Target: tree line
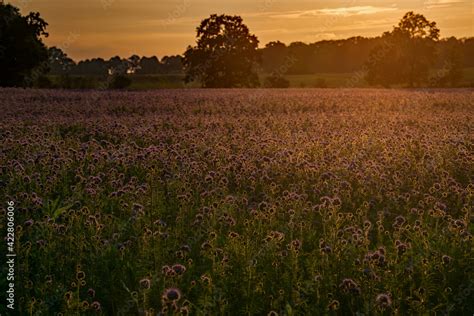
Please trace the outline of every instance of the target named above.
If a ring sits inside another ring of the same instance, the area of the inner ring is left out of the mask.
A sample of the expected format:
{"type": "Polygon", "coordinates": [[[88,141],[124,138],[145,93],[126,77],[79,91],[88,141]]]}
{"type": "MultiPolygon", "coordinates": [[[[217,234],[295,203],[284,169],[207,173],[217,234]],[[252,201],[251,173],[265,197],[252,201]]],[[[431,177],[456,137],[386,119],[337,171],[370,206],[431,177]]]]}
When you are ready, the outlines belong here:
{"type": "Polygon", "coordinates": [[[95,58],[83,60],[76,62],[67,56],[67,54],[57,47],[52,47],[48,49],[49,61],[49,72],[53,75],[84,75],[103,76],[110,75],[141,74],[145,75],[156,74],[180,74],[183,72],[182,57],[178,55],[172,56],[164,56],[161,60],[155,56],[148,57],[144,56],[133,55],[127,58],[123,58],[116,56],[106,60],[102,58],[95,58]]]}
{"type": "MultiPolygon", "coordinates": [[[[308,44],[301,42],[295,42],[288,45],[277,41],[268,43],[265,47],[260,50],[262,55],[262,67],[265,73],[270,73],[276,70],[293,56],[295,60],[288,67],[287,74],[342,73],[354,72],[360,70],[368,60],[373,50],[378,46],[382,45],[384,41],[383,37],[370,38],[357,36],[346,39],[334,40],[325,40],[308,44]]],[[[453,53],[458,54],[459,58],[460,66],[464,68],[470,67],[474,67],[474,59],[470,56],[474,56],[474,38],[458,39],[454,37],[442,39],[435,43],[435,50],[438,53],[433,68],[442,68],[447,60],[453,59],[453,53]]]]}
{"type": "Polygon", "coordinates": [[[268,75],[264,82],[264,86],[277,87],[287,87],[289,82],[283,77],[288,74],[303,74],[344,72],[360,74],[370,85],[419,87],[424,86],[456,86],[462,78],[464,68],[474,66],[472,58],[474,51],[474,38],[463,39],[449,38],[440,40],[440,31],[434,21],[430,21],[423,15],[408,11],[394,28],[375,38],[354,37],[343,40],[322,41],[311,44],[296,42],[287,46],[280,42],[270,42],[261,50],[257,50],[258,40],[243,23],[242,18],[237,16],[214,15],[204,20],[197,29],[197,45],[188,48],[183,57],[187,81],[200,81],[204,87],[253,87],[261,85],[256,76],[260,68],[268,75]]]}
{"type": "Polygon", "coordinates": [[[287,75],[326,73],[350,73],[359,72],[369,84],[387,86],[397,85],[414,86],[456,86],[462,78],[462,69],[474,66],[474,38],[458,39],[454,37],[440,39],[440,32],[435,22],[430,21],[420,14],[409,12],[404,15],[397,26],[377,37],[369,38],[359,36],[338,40],[325,40],[312,43],[294,42],[288,45],[278,41],[270,42],[260,49],[258,37],[251,33],[240,16],[212,15],[200,23],[196,30],[197,39],[195,46],[189,46],[183,55],[167,56],[162,58],[133,55],[127,58],[116,56],[109,59],[97,58],[75,61],[59,48],[45,46],[41,38],[48,36],[46,30],[47,24],[38,13],[31,13],[23,17],[13,5],[0,4],[0,65],[3,70],[0,75],[0,86],[31,86],[47,79],[46,74],[67,78],[72,77],[121,77],[118,87],[127,86],[130,79],[122,79],[131,75],[183,74],[185,82],[199,82],[201,86],[210,88],[229,87],[288,87],[287,75]],[[262,73],[265,78],[261,83],[262,73]]]}

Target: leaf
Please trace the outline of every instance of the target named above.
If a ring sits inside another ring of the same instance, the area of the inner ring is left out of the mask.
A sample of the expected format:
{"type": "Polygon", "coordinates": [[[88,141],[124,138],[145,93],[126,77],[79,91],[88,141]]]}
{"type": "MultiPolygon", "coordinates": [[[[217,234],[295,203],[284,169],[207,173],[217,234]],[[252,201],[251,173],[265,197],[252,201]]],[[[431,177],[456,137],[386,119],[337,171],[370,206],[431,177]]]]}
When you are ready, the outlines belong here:
{"type": "Polygon", "coordinates": [[[66,206],[59,208],[57,208],[54,212],[52,217],[54,221],[55,220],[61,215],[68,210],[74,205],[72,204],[66,206]]]}

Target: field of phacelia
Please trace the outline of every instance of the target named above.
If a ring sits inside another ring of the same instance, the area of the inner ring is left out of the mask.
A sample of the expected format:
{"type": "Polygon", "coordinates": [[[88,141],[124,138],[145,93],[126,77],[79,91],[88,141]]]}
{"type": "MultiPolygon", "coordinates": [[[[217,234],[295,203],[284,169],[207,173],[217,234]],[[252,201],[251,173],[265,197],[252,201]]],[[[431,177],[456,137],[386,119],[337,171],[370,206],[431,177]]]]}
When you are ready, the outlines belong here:
{"type": "MultiPolygon", "coordinates": [[[[146,92],[71,92],[4,89],[0,90],[1,178],[2,205],[1,226],[5,228],[7,201],[14,200],[16,231],[16,311],[23,315],[67,315],[92,314],[115,315],[214,315],[472,315],[474,308],[473,199],[474,191],[474,90],[418,91],[388,90],[182,90],[146,92]]],[[[2,261],[2,277],[7,269],[2,261]]]]}

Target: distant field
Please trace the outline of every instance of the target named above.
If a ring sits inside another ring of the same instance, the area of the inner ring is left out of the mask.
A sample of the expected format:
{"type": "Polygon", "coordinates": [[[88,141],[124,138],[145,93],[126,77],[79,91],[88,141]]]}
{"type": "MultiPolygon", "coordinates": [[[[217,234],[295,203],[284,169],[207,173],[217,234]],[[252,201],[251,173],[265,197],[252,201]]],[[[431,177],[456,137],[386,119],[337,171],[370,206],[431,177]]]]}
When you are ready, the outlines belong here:
{"type": "MultiPolygon", "coordinates": [[[[427,90],[421,91],[361,89],[215,90],[181,89],[134,92],[0,89],[0,167],[0,185],[4,204],[14,200],[16,230],[16,296],[19,315],[313,315],[473,315],[474,263],[473,250],[474,146],[474,90],[427,90]]],[[[0,215],[0,225],[6,227],[6,211],[0,215]]]]}
{"type": "Polygon", "coordinates": [[[474,67],[470,68],[465,68],[463,71],[463,73],[464,77],[462,81],[464,85],[470,87],[474,87],[474,67]]]}
{"type": "MultiPolygon", "coordinates": [[[[341,87],[346,88],[368,88],[369,86],[363,77],[362,73],[357,72],[355,73],[323,73],[303,75],[288,75],[284,76],[290,81],[290,88],[322,88],[326,87],[331,88],[337,88],[341,87]]],[[[131,89],[141,90],[142,89],[169,88],[192,88],[199,87],[198,83],[184,84],[183,80],[185,75],[154,75],[152,76],[133,76],[133,81],[131,89]]],[[[464,76],[459,86],[470,87],[474,86],[474,68],[466,68],[463,72],[464,76]]],[[[261,73],[260,77],[262,83],[266,75],[261,73]]]]}
{"type": "Polygon", "coordinates": [[[184,75],[132,75],[132,84],[129,89],[136,90],[150,89],[163,88],[185,88],[200,87],[196,84],[184,84],[184,75]]]}
{"type": "MultiPolygon", "coordinates": [[[[295,88],[328,87],[341,87],[347,84],[347,80],[351,80],[353,75],[348,73],[321,73],[323,74],[300,75],[288,75],[284,76],[290,81],[290,87],[295,88]],[[321,84],[321,80],[325,80],[323,86],[321,84]]],[[[150,75],[144,76],[138,75],[133,77],[133,82],[130,88],[136,90],[162,88],[192,88],[199,87],[199,83],[183,84],[184,75],[150,75]]],[[[368,87],[364,80],[359,80],[353,83],[353,87],[368,87]]],[[[267,75],[261,73],[260,78],[262,83],[267,75]]]]}
{"type": "Polygon", "coordinates": [[[318,73],[320,74],[300,75],[289,75],[285,76],[290,82],[290,87],[297,88],[317,88],[326,87],[330,88],[341,87],[368,87],[368,85],[362,77],[356,77],[356,74],[348,73],[318,73]]]}
{"type": "MultiPolygon", "coordinates": [[[[321,87],[321,79],[325,82],[327,87],[332,88],[337,88],[341,87],[346,88],[366,88],[370,87],[363,77],[361,73],[357,72],[355,73],[325,73],[306,75],[287,75],[286,77],[290,82],[291,87],[321,87]]],[[[459,84],[462,87],[474,87],[474,68],[465,68],[463,71],[463,78],[459,84]]]]}
{"type": "MultiPolygon", "coordinates": [[[[364,79],[363,73],[359,72],[353,73],[323,73],[303,75],[286,75],[285,78],[289,80],[291,88],[368,88],[370,87],[364,79]]],[[[129,89],[134,90],[167,89],[196,88],[200,87],[199,83],[195,82],[184,84],[184,75],[180,74],[170,74],[168,75],[131,75],[132,83],[129,89]]],[[[105,80],[99,77],[90,77],[80,78],[80,76],[72,76],[75,80],[75,87],[81,89],[100,88],[104,86],[105,80]]],[[[463,70],[463,78],[459,85],[461,87],[474,87],[474,68],[467,68],[463,70]]],[[[56,76],[50,76],[51,80],[57,83],[60,78],[56,76]]],[[[263,84],[266,74],[260,74],[260,80],[263,84]]]]}

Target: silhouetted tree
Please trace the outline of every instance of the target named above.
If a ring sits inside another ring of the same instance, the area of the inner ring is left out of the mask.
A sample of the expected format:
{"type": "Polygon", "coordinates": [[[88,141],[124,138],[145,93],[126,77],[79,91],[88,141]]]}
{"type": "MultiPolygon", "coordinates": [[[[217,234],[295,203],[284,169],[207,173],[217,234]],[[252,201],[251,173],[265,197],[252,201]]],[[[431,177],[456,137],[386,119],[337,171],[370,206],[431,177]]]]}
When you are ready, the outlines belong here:
{"type": "Polygon", "coordinates": [[[138,55],[134,54],[127,59],[128,63],[128,67],[130,72],[135,74],[140,66],[140,58],[138,55]]]}
{"type": "Polygon", "coordinates": [[[436,22],[429,22],[423,15],[408,12],[402,18],[397,27],[394,27],[393,31],[384,33],[382,37],[382,44],[374,50],[369,59],[368,68],[367,81],[371,84],[381,83],[385,85],[405,83],[412,87],[420,84],[428,78],[429,71],[436,61],[435,49],[434,44],[439,38],[439,30],[436,26],[436,22]]]}
{"type": "Polygon", "coordinates": [[[474,37],[470,37],[472,38],[466,38],[461,41],[462,45],[463,54],[462,55],[464,56],[463,65],[465,67],[474,67],[474,58],[471,57],[474,56],[474,37]]]}
{"type": "Polygon", "coordinates": [[[449,86],[454,87],[458,85],[463,76],[462,66],[463,68],[463,59],[462,42],[453,37],[450,38],[440,41],[439,52],[439,64],[430,78],[430,85],[440,87],[449,86]]]}
{"type": "Polygon", "coordinates": [[[56,75],[62,75],[69,74],[73,69],[76,65],[74,61],[70,58],[60,48],[54,47],[48,48],[49,62],[49,69],[51,74],[56,75]]]}
{"type": "Polygon", "coordinates": [[[262,67],[265,72],[268,73],[274,72],[277,68],[284,64],[287,56],[288,52],[287,46],[283,43],[279,41],[269,42],[269,43],[265,45],[265,48],[261,50],[262,67]]]}
{"type": "Polygon", "coordinates": [[[166,56],[162,58],[161,63],[161,69],[162,73],[167,74],[178,74],[183,72],[183,61],[181,56],[177,55],[173,56],[166,56]]]}
{"type": "Polygon", "coordinates": [[[103,76],[107,76],[108,74],[108,65],[107,63],[104,59],[100,58],[93,58],[92,60],[86,59],[88,60],[80,61],[74,69],[72,73],[76,75],[86,75],[103,76]]]}
{"type": "Polygon", "coordinates": [[[41,18],[39,13],[32,12],[25,16],[21,15],[18,8],[11,5],[0,3],[0,86],[22,86],[32,84],[36,79],[47,69],[48,52],[46,47],[41,40],[41,36],[49,36],[46,32],[47,23],[41,18]]]}
{"type": "Polygon", "coordinates": [[[117,56],[110,58],[108,62],[107,61],[108,69],[108,73],[111,75],[123,75],[128,73],[129,68],[129,64],[127,60],[123,59],[118,56],[117,56]]]}
{"type": "Polygon", "coordinates": [[[153,57],[143,57],[140,59],[139,66],[135,73],[138,74],[156,74],[160,72],[160,63],[157,57],[155,56],[151,56],[153,57]]]}
{"type": "Polygon", "coordinates": [[[288,56],[292,62],[287,64],[288,70],[288,74],[308,74],[312,73],[311,69],[308,65],[307,61],[312,60],[315,56],[314,50],[310,49],[309,45],[305,43],[301,42],[292,42],[288,47],[288,56]]]}
{"type": "Polygon", "coordinates": [[[259,85],[258,76],[256,72],[255,66],[258,60],[258,55],[257,51],[258,43],[258,38],[254,35],[250,34],[248,27],[244,24],[242,18],[238,16],[218,15],[215,14],[202,21],[200,25],[197,29],[197,46],[188,48],[184,55],[184,63],[186,74],[185,82],[199,80],[203,87],[253,87],[259,85]]]}

